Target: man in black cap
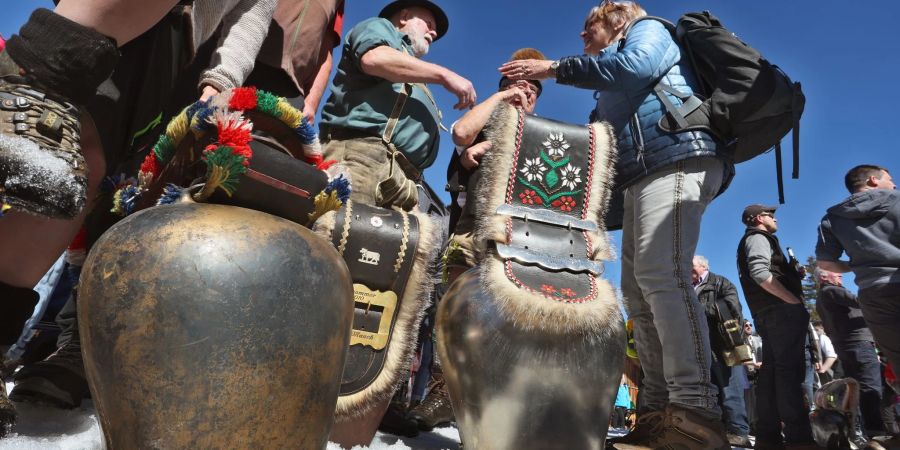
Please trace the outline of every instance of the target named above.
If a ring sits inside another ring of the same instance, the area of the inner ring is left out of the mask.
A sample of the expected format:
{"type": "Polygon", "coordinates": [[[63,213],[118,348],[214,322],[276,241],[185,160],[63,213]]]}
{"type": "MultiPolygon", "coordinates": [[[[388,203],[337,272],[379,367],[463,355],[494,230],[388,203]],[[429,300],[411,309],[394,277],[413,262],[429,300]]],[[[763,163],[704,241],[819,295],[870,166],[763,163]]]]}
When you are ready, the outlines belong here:
{"type": "Polygon", "coordinates": [[[802,384],[805,378],[805,339],[810,317],[804,306],[801,281],[803,277],[791,260],[783,253],[775,233],[777,229],[777,221],[774,214],[777,207],[755,204],[746,207],[742,214],[742,222],[748,227],[737,248],[737,262],[742,290],[762,341],[763,363],[759,371],[756,390],[757,432],[756,449],[787,448],[814,448],[810,425],[803,399],[802,384]]]}
{"type": "Polygon", "coordinates": [[[457,109],[470,108],[476,103],[476,95],[471,82],[447,68],[420,60],[429,51],[430,45],[445,34],[449,26],[446,14],[435,4],[426,0],[397,0],[387,5],[376,18],[368,19],[358,24],[349,32],[331,89],[332,93],[323,110],[321,126],[325,158],[342,161],[348,167],[353,185],[352,198],[356,201],[384,207],[396,206],[408,210],[417,204],[416,181],[421,178],[421,171],[430,166],[437,155],[441,122],[441,113],[425,83],[437,83],[458,97],[457,109]]]}

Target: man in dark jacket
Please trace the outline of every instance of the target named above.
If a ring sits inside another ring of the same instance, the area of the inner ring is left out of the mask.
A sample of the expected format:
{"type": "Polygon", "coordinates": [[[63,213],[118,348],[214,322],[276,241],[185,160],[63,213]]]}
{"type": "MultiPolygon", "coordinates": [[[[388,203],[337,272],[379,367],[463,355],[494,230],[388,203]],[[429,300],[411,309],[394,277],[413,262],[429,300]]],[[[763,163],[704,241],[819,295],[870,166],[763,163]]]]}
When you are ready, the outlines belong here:
{"type": "Polygon", "coordinates": [[[819,267],[829,271],[843,273],[852,270],[856,276],[855,282],[859,288],[859,302],[864,317],[877,342],[893,365],[900,365],[900,310],[900,230],[900,195],[887,169],[872,165],[861,165],[850,170],[845,177],[845,184],[851,196],[829,209],[820,224],[816,253],[819,267]],[[838,260],[844,252],[850,257],[848,262],[838,260]]]}
{"type": "Polygon", "coordinates": [[[880,412],[882,390],[880,362],[877,355],[872,334],[865,322],[856,296],[842,285],[842,274],[816,268],[815,277],[819,284],[816,307],[825,330],[832,342],[846,376],[854,378],[860,385],[860,406],[864,429],[871,435],[883,435],[884,427],[880,412]]]}
{"type": "Polygon", "coordinates": [[[752,447],[749,437],[749,426],[743,392],[748,384],[746,369],[743,364],[727,366],[724,352],[734,350],[734,343],[730,336],[723,335],[723,327],[736,327],[734,331],[741,336],[739,343],[743,344],[741,325],[743,321],[740,302],[735,286],[727,278],[709,271],[708,259],[700,255],[694,255],[691,273],[693,285],[698,297],[706,312],[713,361],[712,366],[713,383],[719,388],[719,401],[722,409],[729,443],[733,446],[748,448],[752,447]]]}
{"type": "Polygon", "coordinates": [[[816,253],[819,267],[828,271],[842,273],[852,270],[856,276],[855,281],[859,288],[858,299],[863,316],[877,343],[895,369],[900,363],[900,294],[900,216],[900,196],[890,174],[886,168],[873,165],[860,165],[851,169],[845,176],[845,185],[851,194],[848,198],[828,209],[820,224],[816,253]],[[839,261],[840,256],[845,252],[850,261],[839,261]]]}
{"type": "Polygon", "coordinates": [[[774,214],[776,207],[754,204],[743,209],[742,220],[747,229],[737,248],[737,263],[744,296],[763,342],[763,362],[757,377],[757,450],[782,448],[782,430],[787,448],[813,448],[811,429],[803,399],[802,384],[805,378],[805,338],[810,316],[802,303],[802,276],[782,251],[775,233],[778,227],[774,214]]]}

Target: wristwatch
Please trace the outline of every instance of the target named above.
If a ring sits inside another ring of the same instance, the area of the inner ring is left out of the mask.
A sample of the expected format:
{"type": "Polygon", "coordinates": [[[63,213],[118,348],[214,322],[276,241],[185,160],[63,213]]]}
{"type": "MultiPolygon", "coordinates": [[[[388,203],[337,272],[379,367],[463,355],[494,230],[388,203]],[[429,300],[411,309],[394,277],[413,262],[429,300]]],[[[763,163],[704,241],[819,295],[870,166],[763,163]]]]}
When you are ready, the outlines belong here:
{"type": "Polygon", "coordinates": [[[560,62],[559,60],[556,60],[551,63],[550,68],[550,74],[554,77],[556,77],[557,70],[559,66],[560,62]]]}

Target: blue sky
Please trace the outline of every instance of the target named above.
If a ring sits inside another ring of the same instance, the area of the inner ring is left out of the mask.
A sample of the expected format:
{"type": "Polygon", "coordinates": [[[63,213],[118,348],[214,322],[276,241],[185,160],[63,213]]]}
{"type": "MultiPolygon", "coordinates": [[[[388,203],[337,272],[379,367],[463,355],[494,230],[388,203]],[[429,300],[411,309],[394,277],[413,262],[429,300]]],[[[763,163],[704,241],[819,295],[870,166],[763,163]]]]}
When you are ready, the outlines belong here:
{"type": "MultiPolygon", "coordinates": [[[[876,2],[857,7],[848,2],[800,0],[780,1],[687,0],[678,2],[657,0],[640,2],[650,14],[676,20],[685,11],[711,10],[727,27],[802,84],[808,101],[801,125],[801,157],[800,180],[790,180],[790,158],[784,160],[786,202],[777,213],[780,228],[778,234],[783,246],[791,246],[801,260],[814,253],[817,225],[826,208],[848,196],[842,180],[847,169],[861,163],[880,164],[900,174],[895,155],[900,133],[894,106],[900,103],[900,92],[892,85],[900,71],[899,43],[900,3],[876,2]]],[[[498,68],[519,47],[536,47],[552,59],[581,53],[582,43],[578,35],[587,12],[597,1],[573,0],[551,2],[531,0],[439,0],[451,20],[448,34],[434,44],[426,60],[446,66],[472,81],[481,100],[497,90],[498,68]]],[[[777,204],[774,154],[768,154],[737,166],[737,174],[729,190],[710,205],[703,222],[698,252],[709,258],[712,270],[738,283],[735,261],[736,246],[745,229],[738,219],[743,208],[750,203],[777,204]]],[[[585,123],[593,104],[591,92],[548,82],[535,112],[542,116],[575,123],[585,123]]],[[[16,31],[33,7],[50,5],[49,1],[19,1],[4,6],[4,14],[0,18],[0,33],[7,37],[16,31]]],[[[386,1],[347,0],[344,32],[363,19],[376,15],[386,1]]],[[[445,170],[452,147],[448,133],[443,135],[438,160],[425,174],[428,182],[444,195],[445,170]]],[[[438,86],[433,89],[448,126],[462,114],[451,109],[457,99],[438,86]]],[[[607,263],[607,277],[618,286],[620,265],[616,262],[607,263]]],[[[855,291],[851,274],[844,281],[855,291]]],[[[785,139],[785,150],[789,155],[790,143],[785,139]]],[[[621,233],[614,233],[617,242],[621,233]]]]}

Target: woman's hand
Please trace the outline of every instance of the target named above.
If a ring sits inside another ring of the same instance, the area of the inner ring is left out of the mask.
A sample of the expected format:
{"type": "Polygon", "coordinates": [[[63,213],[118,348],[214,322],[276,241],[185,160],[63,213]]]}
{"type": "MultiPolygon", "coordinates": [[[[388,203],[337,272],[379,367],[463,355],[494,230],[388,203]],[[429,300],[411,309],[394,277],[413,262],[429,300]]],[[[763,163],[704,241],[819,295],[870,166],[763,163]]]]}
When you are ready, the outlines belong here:
{"type": "Polygon", "coordinates": [[[531,59],[520,60],[511,61],[504,64],[498,69],[502,75],[512,80],[539,80],[553,78],[550,67],[553,61],[549,60],[531,59]]]}
{"type": "Polygon", "coordinates": [[[206,101],[211,97],[219,93],[218,89],[215,88],[209,85],[205,85],[201,92],[200,101],[206,101]]]}

